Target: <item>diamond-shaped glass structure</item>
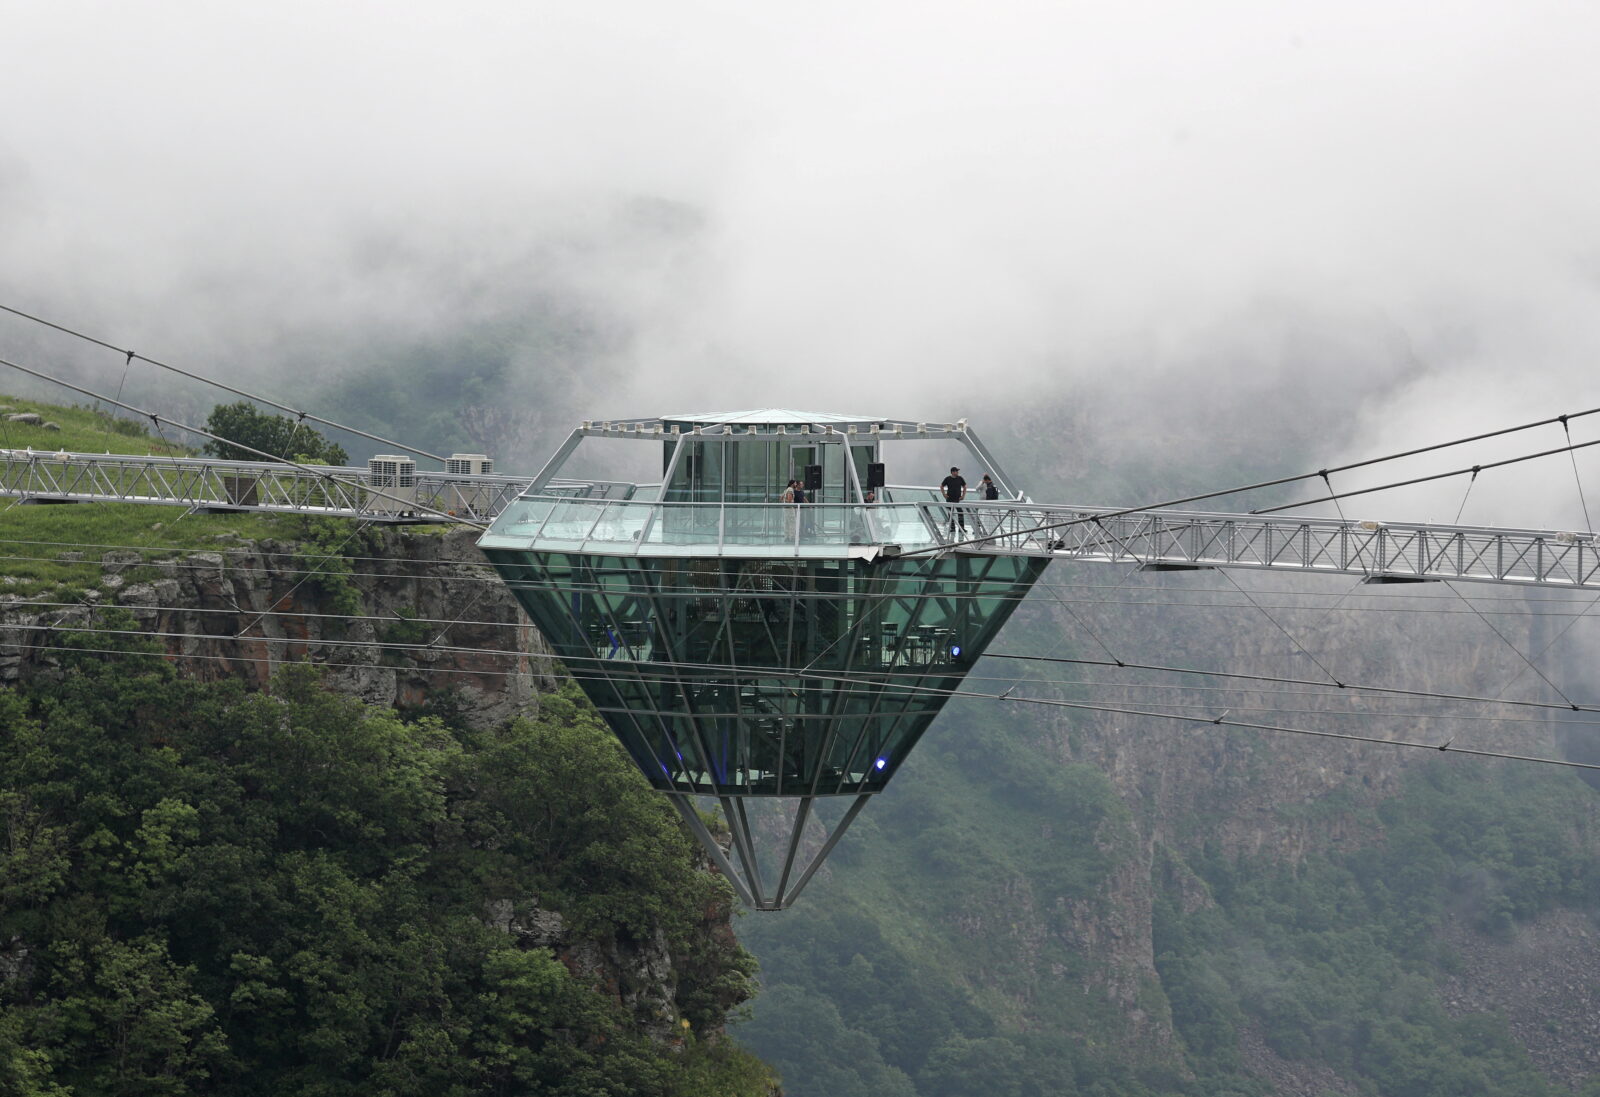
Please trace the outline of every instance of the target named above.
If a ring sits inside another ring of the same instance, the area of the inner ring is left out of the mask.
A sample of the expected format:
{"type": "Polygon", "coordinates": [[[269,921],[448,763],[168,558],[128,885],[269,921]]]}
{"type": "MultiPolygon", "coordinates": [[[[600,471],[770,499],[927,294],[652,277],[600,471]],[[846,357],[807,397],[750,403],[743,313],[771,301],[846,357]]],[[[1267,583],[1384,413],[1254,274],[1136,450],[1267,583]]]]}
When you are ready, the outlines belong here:
{"type": "Polygon", "coordinates": [[[804,887],[867,798],[882,789],[1045,565],[1041,559],[963,553],[958,544],[969,521],[980,534],[987,504],[949,509],[930,488],[884,485],[883,444],[894,441],[955,441],[1003,486],[1007,483],[965,423],[945,426],[777,409],[584,424],[479,544],[653,785],[669,795],[748,906],[780,910],[804,887]],[[575,478],[583,441],[624,438],[661,451],[660,483],[575,478]],[[730,832],[725,850],[694,806],[694,797],[716,797],[730,832]],[[817,798],[842,798],[843,815],[819,834],[817,798]],[[783,501],[790,479],[812,484],[803,505],[783,501]],[[784,811],[756,812],[752,798],[786,801],[784,811]]]}

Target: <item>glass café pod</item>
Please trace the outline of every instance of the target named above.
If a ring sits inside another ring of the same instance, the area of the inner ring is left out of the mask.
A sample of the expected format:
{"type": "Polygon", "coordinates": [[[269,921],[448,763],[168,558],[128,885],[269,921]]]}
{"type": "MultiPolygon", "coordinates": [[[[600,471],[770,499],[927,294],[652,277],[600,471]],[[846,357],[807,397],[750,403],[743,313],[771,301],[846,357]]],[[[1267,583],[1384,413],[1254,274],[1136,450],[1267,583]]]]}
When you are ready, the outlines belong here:
{"type": "MultiPolygon", "coordinates": [[[[883,789],[954,689],[1046,565],[1042,558],[981,555],[943,546],[954,540],[931,474],[921,487],[884,486],[884,454],[912,469],[912,442],[963,468],[973,485],[987,471],[1006,499],[1020,498],[965,424],[932,425],[865,417],[772,409],[582,424],[478,543],[652,784],[667,794],[748,906],[773,911],[791,903],[871,795],[883,789]],[[614,452],[618,439],[659,452],[660,481],[636,483],[594,477],[603,467],[583,460],[600,439],[614,452]],[[708,830],[691,798],[716,797],[731,833],[727,851],[708,830]],[[805,506],[781,501],[790,478],[812,485],[805,506]],[[819,797],[838,798],[843,811],[817,812],[819,797]]],[[[983,505],[967,508],[976,525],[983,505]]]]}

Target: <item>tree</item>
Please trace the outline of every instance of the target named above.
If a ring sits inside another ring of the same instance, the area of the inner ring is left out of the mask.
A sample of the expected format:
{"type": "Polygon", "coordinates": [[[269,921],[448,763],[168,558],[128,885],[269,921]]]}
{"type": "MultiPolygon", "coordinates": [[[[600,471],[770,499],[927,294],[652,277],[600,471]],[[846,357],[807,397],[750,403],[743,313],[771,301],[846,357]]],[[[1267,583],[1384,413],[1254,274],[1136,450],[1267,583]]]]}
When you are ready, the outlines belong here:
{"type": "Polygon", "coordinates": [[[134,1097],[322,1097],[527,1094],[545,1097],[723,1097],[754,1090],[764,1067],[697,1041],[750,992],[750,958],[706,920],[730,901],[727,887],[701,869],[688,836],[603,725],[571,695],[549,696],[539,716],[489,733],[451,727],[432,717],[412,722],[325,689],[309,666],[283,667],[268,693],[181,678],[145,640],[88,634],[62,642],[63,674],[0,691],[0,1095],[30,1097],[100,1094],[134,1097]],[[605,956],[634,942],[662,941],[679,977],[643,1008],[485,917],[489,907],[508,902],[561,915],[565,947],[605,956]],[[684,1052],[669,1051],[646,1033],[667,1007],[686,1023],[684,1052]]]}
{"type": "Polygon", "coordinates": [[[228,441],[211,441],[203,448],[206,453],[225,460],[260,460],[260,453],[267,453],[280,460],[341,466],[348,463],[348,455],[342,447],[329,441],[313,428],[282,415],[263,413],[246,401],[215,406],[207,418],[206,431],[228,441]]]}

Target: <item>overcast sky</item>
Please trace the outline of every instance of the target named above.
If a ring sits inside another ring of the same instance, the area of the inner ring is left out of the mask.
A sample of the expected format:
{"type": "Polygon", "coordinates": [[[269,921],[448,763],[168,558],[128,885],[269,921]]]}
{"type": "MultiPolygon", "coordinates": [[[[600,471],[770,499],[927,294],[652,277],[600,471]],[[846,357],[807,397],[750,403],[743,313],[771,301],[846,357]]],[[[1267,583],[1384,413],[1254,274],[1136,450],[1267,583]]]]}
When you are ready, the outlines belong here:
{"type": "MultiPolygon", "coordinates": [[[[232,347],[269,348],[284,334],[383,321],[421,332],[562,284],[626,330],[620,385],[597,397],[599,414],[681,410],[671,404],[782,405],[954,417],[971,396],[1069,392],[1081,382],[1157,397],[1173,379],[1244,391],[1270,417],[1276,391],[1358,390],[1359,414],[1326,462],[1599,403],[1600,308],[1600,6],[1580,2],[1330,3],[622,3],[108,3],[1,2],[6,50],[0,70],[0,280],[11,300],[168,360],[226,374],[232,347]]],[[[1554,508],[1572,496],[1571,467],[1507,498],[1554,508]]],[[[1460,491],[1406,502],[1448,520],[1460,491]]],[[[1533,523],[1535,514],[1477,514],[1533,523]]]]}

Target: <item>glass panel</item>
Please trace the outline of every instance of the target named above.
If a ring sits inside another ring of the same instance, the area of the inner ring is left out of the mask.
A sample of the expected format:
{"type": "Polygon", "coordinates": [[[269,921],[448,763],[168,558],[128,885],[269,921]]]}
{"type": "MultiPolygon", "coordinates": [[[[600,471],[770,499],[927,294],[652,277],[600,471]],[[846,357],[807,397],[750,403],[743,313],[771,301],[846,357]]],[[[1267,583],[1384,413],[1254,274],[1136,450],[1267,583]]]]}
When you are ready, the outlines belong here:
{"type": "Polygon", "coordinates": [[[519,499],[505,508],[491,525],[490,533],[510,537],[534,537],[555,505],[547,500],[525,500],[519,499]]]}
{"type": "Polygon", "coordinates": [[[606,542],[640,542],[654,508],[648,504],[619,502],[606,505],[589,534],[588,540],[606,542]]]}
{"type": "Polygon", "coordinates": [[[867,490],[867,465],[875,460],[876,445],[869,445],[852,444],[850,449],[855,468],[856,482],[863,493],[867,490]]]}
{"type": "MultiPolygon", "coordinates": [[[[569,666],[649,778],[664,789],[758,795],[874,791],[881,788],[945,701],[925,688],[953,688],[1044,566],[1038,560],[1006,558],[900,559],[868,565],[841,560],[602,557],[485,549],[555,651],[569,666]]],[[[861,508],[816,506],[820,526],[861,508]]]]}

